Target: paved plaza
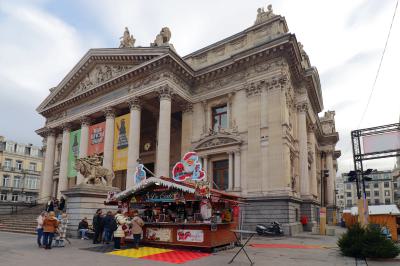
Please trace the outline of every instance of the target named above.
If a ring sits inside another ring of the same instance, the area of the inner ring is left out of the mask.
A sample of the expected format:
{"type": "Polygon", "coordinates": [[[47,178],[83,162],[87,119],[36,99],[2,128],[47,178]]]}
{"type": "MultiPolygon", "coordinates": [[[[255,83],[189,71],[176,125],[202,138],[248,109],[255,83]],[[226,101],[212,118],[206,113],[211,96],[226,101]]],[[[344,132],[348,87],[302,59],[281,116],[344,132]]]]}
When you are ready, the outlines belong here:
{"type": "MultiPolygon", "coordinates": [[[[107,266],[116,265],[120,266],[129,265],[178,265],[179,261],[174,263],[161,261],[157,261],[158,253],[167,254],[183,257],[180,251],[160,251],[148,248],[141,251],[130,250],[126,251],[109,253],[112,247],[101,249],[102,245],[93,245],[90,241],[75,239],[71,239],[71,245],[67,244],[66,248],[54,248],[50,250],[39,249],[35,244],[35,236],[11,233],[0,232],[0,266],[19,266],[23,265],[36,266],[55,264],[59,266],[69,265],[84,266],[90,265],[107,266]]],[[[254,260],[256,265],[293,265],[300,266],[325,265],[356,265],[355,259],[341,256],[336,245],[337,237],[313,235],[304,233],[294,237],[270,238],[255,238],[249,243],[254,245],[247,248],[250,257],[254,260]]],[[[229,260],[233,257],[238,248],[222,251],[210,255],[199,253],[194,257],[190,254],[186,261],[179,265],[228,265],[229,260]]],[[[385,261],[368,261],[368,265],[400,265],[400,256],[396,259],[385,261]]],[[[230,266],[250,265],[245,255],[241,253],[230,266]]]]}

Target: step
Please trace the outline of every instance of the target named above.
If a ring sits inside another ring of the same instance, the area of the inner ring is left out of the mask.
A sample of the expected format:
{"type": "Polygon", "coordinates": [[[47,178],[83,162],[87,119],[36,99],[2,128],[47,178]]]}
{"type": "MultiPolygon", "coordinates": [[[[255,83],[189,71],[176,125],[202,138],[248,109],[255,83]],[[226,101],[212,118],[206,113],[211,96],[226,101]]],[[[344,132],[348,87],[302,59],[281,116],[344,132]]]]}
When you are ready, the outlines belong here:
{"type": "Polygon", "coordinates": [[[15,229],[1,228],[0,226],[0,231],[5,232],[21,233],[26,234],[34,235],[37,233],[33,231],[28,231],[19,229],[15,229]]]}

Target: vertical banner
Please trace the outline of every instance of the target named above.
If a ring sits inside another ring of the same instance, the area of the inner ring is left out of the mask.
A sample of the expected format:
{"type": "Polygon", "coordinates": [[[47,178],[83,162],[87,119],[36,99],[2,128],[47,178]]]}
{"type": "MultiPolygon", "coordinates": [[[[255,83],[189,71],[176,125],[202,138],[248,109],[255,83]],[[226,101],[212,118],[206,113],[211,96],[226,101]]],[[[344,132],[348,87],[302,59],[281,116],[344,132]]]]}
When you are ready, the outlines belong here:
{"type": "Polygon", "coordinates": [[[125,115],[121,116],[115,118],[114,137],[114,148],[113,169],[114,171],[123,170],[127,170],[128,150],[128,139],[129,133],[130,117],[130,113],[125,115]]]}
{"type": "Polygon", "coordinates": [[[104,122],[93,125],[92,124],[89,128],[89,129],[88,149],[87,154],[90,156],[97,154],[103,153],[104,149],[105,126],[105,122],[104,122]]]}
{"type": "Polygon", "coordinates": [[[75,167],[75,161],[77,157],[78,159],[79,153],[80,139],[81,133],[81,129],[69,133],[71,134],[70,135],[69,147],[68,164],[68,171],[67,176],[69,177],[73,177],[77,176],[77,173],[75,167]]]}

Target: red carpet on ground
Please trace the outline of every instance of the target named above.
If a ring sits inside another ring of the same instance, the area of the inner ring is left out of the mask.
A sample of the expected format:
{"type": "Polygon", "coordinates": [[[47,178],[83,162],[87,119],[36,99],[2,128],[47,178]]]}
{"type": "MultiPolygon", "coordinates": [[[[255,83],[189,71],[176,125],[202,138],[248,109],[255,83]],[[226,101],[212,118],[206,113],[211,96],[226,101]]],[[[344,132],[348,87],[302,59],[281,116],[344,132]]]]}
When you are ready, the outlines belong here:
{"type": "Polygon", "coordinates": [[[174,251],[173,251],[162,253],[146,256],[141,257],[140,259],[145,259],[159,261],[172,263],[181,264],[186,262],[208,256],[211,254],[196,252],[184,251],[180,251],[176,250],[174,251]]]}
{"type": "Polygon", "coordinates": [[[311,245],[301,245],[295,244],[297,245],[291,244],[250,244],[250,246],[257,248],[279,248],[298,249],[318,249],[322,248],[321,246],[311,245]]]}

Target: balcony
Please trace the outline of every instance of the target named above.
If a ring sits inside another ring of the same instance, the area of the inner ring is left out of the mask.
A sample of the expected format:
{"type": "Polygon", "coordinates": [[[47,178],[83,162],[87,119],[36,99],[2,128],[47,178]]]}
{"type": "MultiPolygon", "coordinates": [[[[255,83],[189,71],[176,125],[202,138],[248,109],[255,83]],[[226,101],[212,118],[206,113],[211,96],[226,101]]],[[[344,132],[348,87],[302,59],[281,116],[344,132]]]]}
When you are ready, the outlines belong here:
{"type": "Polygon", "coordinates": [[[41,173],[42,172],[34,170],[26,169],[19,169],[15,167],[6,166],[2,166],[1,169],[6,172],[7,172],[24,173],[34,175],[40,175],[41,173]]]}

